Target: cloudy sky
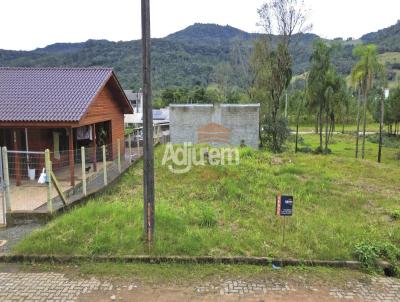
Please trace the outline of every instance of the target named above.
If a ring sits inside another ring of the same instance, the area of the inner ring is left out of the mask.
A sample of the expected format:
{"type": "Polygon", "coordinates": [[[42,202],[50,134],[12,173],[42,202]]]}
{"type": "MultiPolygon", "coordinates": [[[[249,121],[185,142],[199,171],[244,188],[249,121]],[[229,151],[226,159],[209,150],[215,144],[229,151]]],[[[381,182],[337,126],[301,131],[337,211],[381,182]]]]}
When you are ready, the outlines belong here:
{"type": "MultiPolygon", "coordinates": [[[[0,49],[17,49],[30,50],[57,42],[80,42],[88,39],[129,40],[140,38],[140,0],[34,0],[1,0],[0,9],[0,49]]],[[[248,31],[257,32],[257,9],[262,4],[264,0],[151,0],[152,14],[152,36],[157,37],[162,37],[186,27],[196,22],[226,24],[248,31]]],[[[311,10],[310,20],[313,24],[313,32],[326,38],[343,37],[353,37],[357,38],[366,33],[380,29],[396,23],[400,16],[400,0],[381,0],[377,1],[357,0],[304,0],[311,10]]]]}

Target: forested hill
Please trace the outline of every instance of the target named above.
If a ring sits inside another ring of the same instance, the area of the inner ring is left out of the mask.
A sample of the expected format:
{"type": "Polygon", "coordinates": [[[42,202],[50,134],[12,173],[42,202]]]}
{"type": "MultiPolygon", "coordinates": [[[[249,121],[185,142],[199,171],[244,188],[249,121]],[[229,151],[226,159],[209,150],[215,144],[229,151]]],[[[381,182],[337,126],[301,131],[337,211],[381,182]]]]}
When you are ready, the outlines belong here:
{"type": "Polygon", "coordinates": [[[379,45],[380,52],[400,52],[400,19],[396,24],[387,28],[371,33],[365,35],[360,38],[365,43],[373,43],[379,45]]]}
{"type": "MultiPolygon", "coordinates": [[[[183,30],[160,39],[154,39],[152,43],[152,67],[155,91],[174,86],[183,87],[190,87],[196,85],[207,85],[213,82],[216,67],[224,63],[231,63],[246,59],[258,34],[249,33],[229,26],[223,26],[212,24],[195,24],[183,30]]],[[[126,42],[113,42],[105,40],[89,40],[82,43],[58,43],[42,48],[31,51],[0,50],[0,66],[68,66],[72,67],[109,66],[114,68],[122,84],[126,88],[137,89],[141,87],[141,44],[139,40],[126,42]]],[[[398,51],[400,47],[399,23],[389,28],[363,36],[362,41],[378,43],[383,51],[398,51]]],[[[319,37],[313,34],[304,34],[297,37],[297,46],[293,48],[294,60],[294,74],[303,73],[308,66],[313,41],[319,37]]],[[[338,41],[344,45],[335,57],[335,63],[342,73],[348,73],[354,61],[351,54],[353,46],[357,41],[338,41]]],[[[232,74],[232,85],[242,86],[238,74],[232,74]]]]}

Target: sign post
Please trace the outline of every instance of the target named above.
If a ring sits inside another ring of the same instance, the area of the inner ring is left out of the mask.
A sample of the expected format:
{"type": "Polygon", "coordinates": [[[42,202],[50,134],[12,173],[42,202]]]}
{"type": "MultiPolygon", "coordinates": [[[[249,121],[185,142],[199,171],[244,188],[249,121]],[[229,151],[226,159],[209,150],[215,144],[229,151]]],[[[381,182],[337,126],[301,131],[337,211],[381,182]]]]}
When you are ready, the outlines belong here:
{"type": "Polygon", "coordinates": [[[293,214],[293,205],[294,201],[293,196],[288,196],[280,194],[276,196],[276,215],[282,217],[283,217],[282,230],[282,239],[283,245],[285,242],[285,235],[286,221],[286,217],[294,215],[293,214]]]}

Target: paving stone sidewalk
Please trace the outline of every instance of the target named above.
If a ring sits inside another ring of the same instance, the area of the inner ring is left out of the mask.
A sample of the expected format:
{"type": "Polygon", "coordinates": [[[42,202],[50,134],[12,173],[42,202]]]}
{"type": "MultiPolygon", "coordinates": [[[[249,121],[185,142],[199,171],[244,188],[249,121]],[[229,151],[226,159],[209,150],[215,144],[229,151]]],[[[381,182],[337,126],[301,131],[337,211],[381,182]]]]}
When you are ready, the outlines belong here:
{"type": "MultiPolygon", "coordinates": [[[[6,302],[11,301],[45,301],[49,302],[53,301],[66,302],[71,301],[76,301],[79,296],[83,294],[90,293],[94,291],[111,291],[114,289],[114,285],[107,281],[102,282],[95,278],[88,279],[88,280],[83,279],[71,280],[64,275],[59,273],[0,273],[0,301],[6,302]]],[[[127,287],[128,290],[138,287],[136,285],[132,284],[127,287]]]]}
{"type": "MultiPolygon", "coordinates": [[[[89,294],[98,291],[103,293],[112,300],[117,299],[116,294],[122,290],[134,292],[141,289],[142,285],[128,282],[116,285],[109,281],[101,281],[95,278],[88,279],[72,278],[72,279],[61,273],[36,273],[14,272],[2,272],[0,275],[0,301],[57,301],[61,302],[72,301],[77,301],[81,295],[89,294]]],[[[261,281],[228,280],[222,282],[218,285],[214,285],[207,283],[197,286],[193,286],[192,290],[194,295],[237,296],[243,297],[251,295],[262,295],[270,293],[283,295],[293,293],[299,290],[306,290],[310,292],[317,292],[321,289],[308,286],[292,285],[286,282],[277,280],[261,281]]],[[[400,280],[380,277],[373,277],[367,282],[353,281],[349,282],[342,288],[328,288],[328,295],[335,299],[344,301],[348,300],[386,302],[396,302],[400,301],[400,280]]]]}
{"type": "MultiPolygon", "coordinates": [[[[343,288],[331,288],[329,291],[329,295],[338,299],[349,300],[357,299],[362,301],[381,302],[400,302],[400,279],[377,277],[372,277],[369,283],[364,283],[355,280],[347,283],[343,288]]],[[[252,282],[236,280],[236,281],[231,280],[223,283],[219,286],[215,287],[210,285],[196,287],[196,291],[201,294],[215,293],[219,292],[220,295],[239,295],[267,293],[270,292],[276,293],[295,292],[300,289],[309,290],[315,292],[319,291],[319,289],[308,285],[301,288],[293,286],[286,282],[271,280],[267,282],[252,282]]]]}

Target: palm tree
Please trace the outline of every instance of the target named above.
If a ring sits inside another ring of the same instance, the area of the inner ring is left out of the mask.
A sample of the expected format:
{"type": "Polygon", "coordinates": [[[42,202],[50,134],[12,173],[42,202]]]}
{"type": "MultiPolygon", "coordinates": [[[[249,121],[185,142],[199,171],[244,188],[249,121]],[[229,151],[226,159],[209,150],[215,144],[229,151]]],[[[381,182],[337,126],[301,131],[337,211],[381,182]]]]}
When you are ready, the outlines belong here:
{"type": "Polygon", "coordinates": [[[359,62],[355,65],[352,71],[352,76],[359,81],[360,85],[360,89],[363,100],[363,131],[362,154],[362,158],[365,159],[365,154],[366,122],[368,102],[368,96],[371,89],[374,81],[377,75],[382,69],[382,65],[378,61],[377,53],[377,49],[376,45],[371,44],[369,45],[360,45],[355,48],[353,52],[355,56],[359,58],[359,62]]]}
{"type": "Polygon", "coordinates": [[[360,116],[361,96],[362,95],[361,88],[361,73],[357,72],[353,69],[352,73],[351,74],[351,78],[352,84],[355,89],[357,92],[357,121],[356,140],[356,150],[355,157],[358,158],[359,148],[359,141],[360,123],[361,119],[360,116]]]}
{"type": "Polygon", "coordinates": [[[319,132],[320,142],[319,151],[321,152],[324,150],[323,145],[323,113],[326,106],[326,97],[325,93],[326,87],[326,77],[327,73],[331,66],[330,59],[332,49],[321,40],[317,40],[314,44],[314,51],[310,59],[311,66],[308,78],[308,83],[307,87],[309,99],[309,106],[312,108],[317,108],[318,112],[319,132]]]}

